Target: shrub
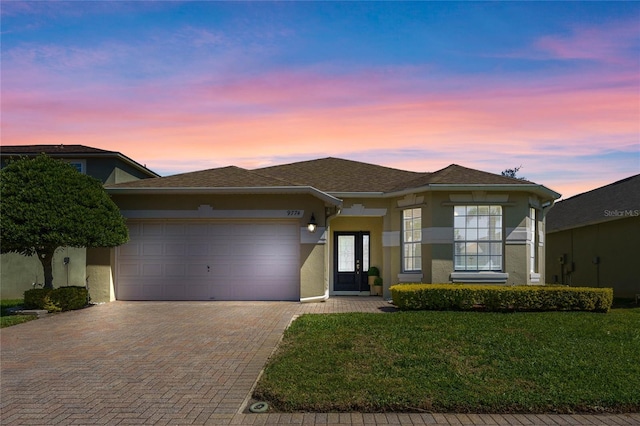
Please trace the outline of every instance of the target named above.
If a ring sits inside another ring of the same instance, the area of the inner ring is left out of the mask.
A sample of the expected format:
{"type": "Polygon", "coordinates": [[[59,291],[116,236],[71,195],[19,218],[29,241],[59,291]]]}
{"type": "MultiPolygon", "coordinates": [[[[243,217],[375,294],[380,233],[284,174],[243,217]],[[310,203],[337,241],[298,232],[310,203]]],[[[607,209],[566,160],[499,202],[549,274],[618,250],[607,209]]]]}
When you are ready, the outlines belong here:
{"type": "Polygon", "coordinates": [[[613,302],[613,290],[608,288],[567,287],[553,286],[525,286],[475,285],[451,284],[403,284],[390,287],[394,304],[403,310],[461,310],[482,309],[490,311],[544,311],[573,310],[603,312],[608,312],[613,302]]]}
{"type": "Polygon", "coordinates": [[[47,302],[49,293],[52,291],[48,289],[32,289],[24,292],[24,305],[25,309],[44,309],[44,307],[47,302]]]}
{"type": "Polygon", "coordinates": [[[88,292],[85,287],[73,286],[63,287],[53,289],[34,289],[25,291],[24,296],[24,306],[28,309],[45,309],[50,312],[56,312],[72,310],[83,308],[87,304],[88,298],[88,292]]]}
{"type": "Polygon", "coordinates": [[[380,275],[380,273],[379,268],[375,267],[376,266],[371,266],[368,270],[368,276],[372,276],[379,277],[380,275]]]}

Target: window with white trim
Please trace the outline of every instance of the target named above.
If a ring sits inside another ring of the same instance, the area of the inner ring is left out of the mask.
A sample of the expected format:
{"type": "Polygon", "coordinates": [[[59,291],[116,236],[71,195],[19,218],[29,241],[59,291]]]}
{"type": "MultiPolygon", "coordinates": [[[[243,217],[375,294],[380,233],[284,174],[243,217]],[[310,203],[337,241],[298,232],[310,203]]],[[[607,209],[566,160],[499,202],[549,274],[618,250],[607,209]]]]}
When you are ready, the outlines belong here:
{"type": "Polygon", "coordinates": [[[538,231],[537,216],[537,212],[535,208],[530,208],[530,212],[529,216],[530,224],[529,231],[530,233],[528,238],[530,247],[530,273],[538,273],[538,231]]]}
{"type": "Polygon", "coordinates": [[[454,271],[503,271],[503,243],[502,206],[496,205],[466,205],[462,206],[454,206],[454,271]]]}
{"type": "Polygon", "coordinates": [[[422,234],[421,211],[421,207],[403,210],[403,242],[403,272],[421,271],[421,256],[422,234]]]}

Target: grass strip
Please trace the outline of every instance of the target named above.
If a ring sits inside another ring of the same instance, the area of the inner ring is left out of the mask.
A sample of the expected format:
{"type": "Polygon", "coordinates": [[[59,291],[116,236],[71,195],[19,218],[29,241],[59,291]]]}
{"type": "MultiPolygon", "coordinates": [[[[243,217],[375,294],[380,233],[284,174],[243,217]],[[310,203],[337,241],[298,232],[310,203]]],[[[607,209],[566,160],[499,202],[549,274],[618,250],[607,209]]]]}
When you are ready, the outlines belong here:
{"type": "Polygon", "coordinates": [[[0,328],[8,327],[11,326],[37,319],[37,317],[32,315],[11,315],[8,310],[14,307],[22,306],[24,300],[20,299],[13,299],[9,300],[0,300],[0,328]]]}

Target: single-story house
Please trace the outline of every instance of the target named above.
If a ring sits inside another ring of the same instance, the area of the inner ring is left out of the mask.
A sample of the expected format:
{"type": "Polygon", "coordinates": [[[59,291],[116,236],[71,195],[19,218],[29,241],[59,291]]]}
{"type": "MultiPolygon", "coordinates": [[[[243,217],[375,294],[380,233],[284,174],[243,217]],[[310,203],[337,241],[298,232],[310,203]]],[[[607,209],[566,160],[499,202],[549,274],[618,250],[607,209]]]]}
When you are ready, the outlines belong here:
{"type": "Polygon", "coordinates": [[[379,268],[384,282],[384,297],[389,297],[389,286],[400,282],[534,284],[545,282],[545,216],[559,194],[539,184],[454,165],[432,173],[413,172],[337,158],[326,158],[250,170],[232,166],[170,176],[106,185],[106,189],[127,219],[131,241],[115,249],[90,249],[87,254],[87,271],[90,288],[106,300],[282,300],[321,301],[333,295],[368,295],[367,271],[371,265],[379,268]]]}
{"type": "Polygon", "coordinates": [[[640,251],[640,174],[639,174],[558,202],[547,217],[547,260],[546,279],[548,283],[558,283],[566,285],[613,288],[615,297],[631,298],[640,293],[640,277],[635,267],[640,251]]]}
{"type": "MultiPolygon", "coordinates": [[[[119,152],[109,151],[81,145],[30,145],[26,146],[0,146],[0,167],[5,167],[10,158],[17,159],[21,157],[32,157],[44,153],[51,157],[67,161],[82,173],[95,177],[105,184],[116,184],[140,179],[157,178],[159,175],[119,152]]],[[[24,256],[13,253],[0,255],[0,299],[19,299],[23,297],[24,291],[33,288],[33,283],[43,283],[43,272],[41,264],[37,258],[24,256]]],[[[54,257],[53,263],[54,271],[54,285],[57,287],[65,285],[84,285],[87,278],[86,267],[86,250],[81,248],[72,248],[66,247],[59,250],[54,257]]]]}

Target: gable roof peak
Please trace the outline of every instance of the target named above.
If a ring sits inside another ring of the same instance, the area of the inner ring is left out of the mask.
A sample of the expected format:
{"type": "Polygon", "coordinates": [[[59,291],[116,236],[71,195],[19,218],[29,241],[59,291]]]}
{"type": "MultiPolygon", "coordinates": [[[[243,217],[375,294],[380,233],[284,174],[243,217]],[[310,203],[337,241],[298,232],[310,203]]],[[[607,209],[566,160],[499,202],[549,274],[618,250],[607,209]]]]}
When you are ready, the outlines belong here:
{"type": "Polygon", "coordinates": [[[253,170],[267,176],[279,178],[302,185],[307,185],[329,193],[382,193],[391,190],[402,182],[414,179],[425,174],[367,163],[333,157],[326,157],[319,159],[303,161],[281,165],[271,166],[253,170]]]}

